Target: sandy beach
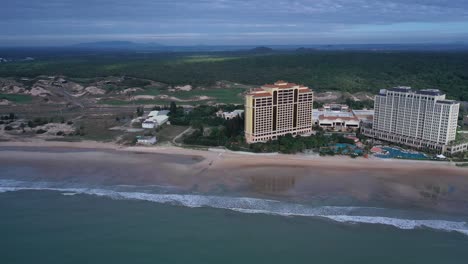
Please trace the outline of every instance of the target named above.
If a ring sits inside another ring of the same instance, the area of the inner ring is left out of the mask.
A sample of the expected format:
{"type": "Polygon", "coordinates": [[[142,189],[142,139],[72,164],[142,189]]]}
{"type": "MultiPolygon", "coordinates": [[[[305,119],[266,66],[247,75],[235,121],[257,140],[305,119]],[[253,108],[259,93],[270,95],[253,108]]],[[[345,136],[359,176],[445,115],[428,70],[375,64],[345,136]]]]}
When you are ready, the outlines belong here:
{"type": "Polygon", "coordinates": [[[369,159],[352,159],[348,157],[329,157],[273,154],[259,155],[227,152],[220,150],[203,151],[173,147],[123,147],[108,143],[86,142],[0,142],[0,178],[6,179],[65,182],[102,185],[130,185],[147,186],[154,185],[169,186],[180,192],[190,192],[224,194],[232,193],[257,197],[278,197],[290,200],[329,199],[340,197],[348,197],[366,203],[378,202],[396,206],[400,205],[466,214],[468,210],[468,170],[447,162],[369,159]],[[18,165],[35,173],[21,172],[8,168],[18,168],[18,165]]]}

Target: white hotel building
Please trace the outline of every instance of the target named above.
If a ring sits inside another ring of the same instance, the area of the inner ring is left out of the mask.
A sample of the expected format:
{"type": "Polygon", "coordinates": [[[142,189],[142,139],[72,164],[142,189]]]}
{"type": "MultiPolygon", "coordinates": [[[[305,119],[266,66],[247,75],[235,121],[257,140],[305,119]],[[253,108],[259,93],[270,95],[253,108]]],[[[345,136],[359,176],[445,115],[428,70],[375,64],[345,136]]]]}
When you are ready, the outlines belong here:
{"type": "Polygon", "coordinates": [[[375,103],[374,107],[375,111],[372,128],[362,128],[362,133],[367,136],[378,139],[407,145],[412,147],[433,149],[443,153],[452,153],[466,151],[467,144],[455,145],[458,115],[460,106],[458,102],[446,99],[444,94],[435,89],[430,89],[414,91],[409,87],[396,87],[388,90],[381,90],[379,94],[375,97],[375,103]]]}

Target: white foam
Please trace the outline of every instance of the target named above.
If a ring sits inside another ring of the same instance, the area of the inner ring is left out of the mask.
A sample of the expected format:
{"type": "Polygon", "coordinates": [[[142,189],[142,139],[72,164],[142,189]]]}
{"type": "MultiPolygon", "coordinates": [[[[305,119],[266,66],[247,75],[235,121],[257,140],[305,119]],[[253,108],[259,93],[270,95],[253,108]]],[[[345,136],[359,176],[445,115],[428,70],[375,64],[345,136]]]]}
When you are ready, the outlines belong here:
{"type": "Polygon", "coordinates": [[[69,192],[60,193],[63,195],[66,196],[73,196],[77,194],[78,193],[70,192],[69,192]]]}
{"type": "Polygon", "coordinates": [[[232,197],[201,195],[183,194],[164,194],[137,192],[124,192],[107,189],[87,188],[70,188],[54,187],[50,184],[46,183],[40,183],[9,181],[0,180],[0,193],[27,190],[43,190],[58,191],[65,195],[85,194],[116,199],[137,200],[168,204],[175,204],[193,208],[200,207],[208,207],[226,209],[244,213],[266,214],[288,216],[320,217],[343,223],[356,223],[389,225],[401,229],[414,229],[423,227],[438,230],[449,231],[453,231],[468,235],[468,226],[466,222],[460,222],[441,220],[426,220],[404,219],[385,216],[377,216],[355,215],[364,209],[366,210],[370,209],[374,212],[381,208],[327,206],[313,207],[308,205],[287,203],[273,200],[243,197],[232,197]]]}
{"type": "Polygon", "coordinates": [[[419,220],[405,219],[385,217],[375,216],[360,216],[338,215],[333,216],[328,215],[322,216],[333,220],[339,222],[363,223],[372,224],[379,224],[388,225],[396,227],[400,229],[414,229],[423,227],[440,230],[449,231],[454,231],[462,233],[468,236],[468,227],[465,222],[457,222],[441,220],[419,220]]]}

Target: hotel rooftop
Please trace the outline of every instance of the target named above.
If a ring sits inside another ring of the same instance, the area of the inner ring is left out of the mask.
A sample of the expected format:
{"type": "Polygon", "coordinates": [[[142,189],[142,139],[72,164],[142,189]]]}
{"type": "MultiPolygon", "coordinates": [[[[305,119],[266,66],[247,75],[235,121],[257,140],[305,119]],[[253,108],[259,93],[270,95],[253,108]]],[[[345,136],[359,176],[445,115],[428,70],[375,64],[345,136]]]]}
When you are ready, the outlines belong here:
{"type": "Polygon", "coordinates": [[[288,89],[295,88],[299,89],[299,93],[304,93],[311,92],[312,90],[306,86],[293,83],[289,83],[284,81],[278,81],[273,84],[266,84],[260,87],[261,88],[256,88],[252,90],[247,94],[256,97],[261,97],[272,96],[272,90],[275,89],[288,89]]]}

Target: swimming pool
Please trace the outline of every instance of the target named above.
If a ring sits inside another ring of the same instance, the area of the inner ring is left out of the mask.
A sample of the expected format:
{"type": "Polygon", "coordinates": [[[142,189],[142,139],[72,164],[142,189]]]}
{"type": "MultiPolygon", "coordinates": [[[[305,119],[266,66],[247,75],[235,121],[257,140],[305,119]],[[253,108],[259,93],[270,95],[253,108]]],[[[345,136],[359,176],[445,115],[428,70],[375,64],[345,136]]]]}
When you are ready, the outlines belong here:
{"type": "Polygon", "coordinates": [[[334,149],[335,153],[339,153],[347,155],[355,153],[356,154],[362,154],[363,152],[363,150],[358,148],[355,145],[343,143],[338,143],[334,145],[334,149]]]}
{"type": "Polygon", "coordinates": [[[383,158],[392,158],[411,159],[429,159],[429,157],[425,154],[419,152],[411,151],[407,151],[402,149],[389,147],[383,147],[382,149],[386,151],[388,153],[384,154],[375,154],[376,157],[383,158]]]}

